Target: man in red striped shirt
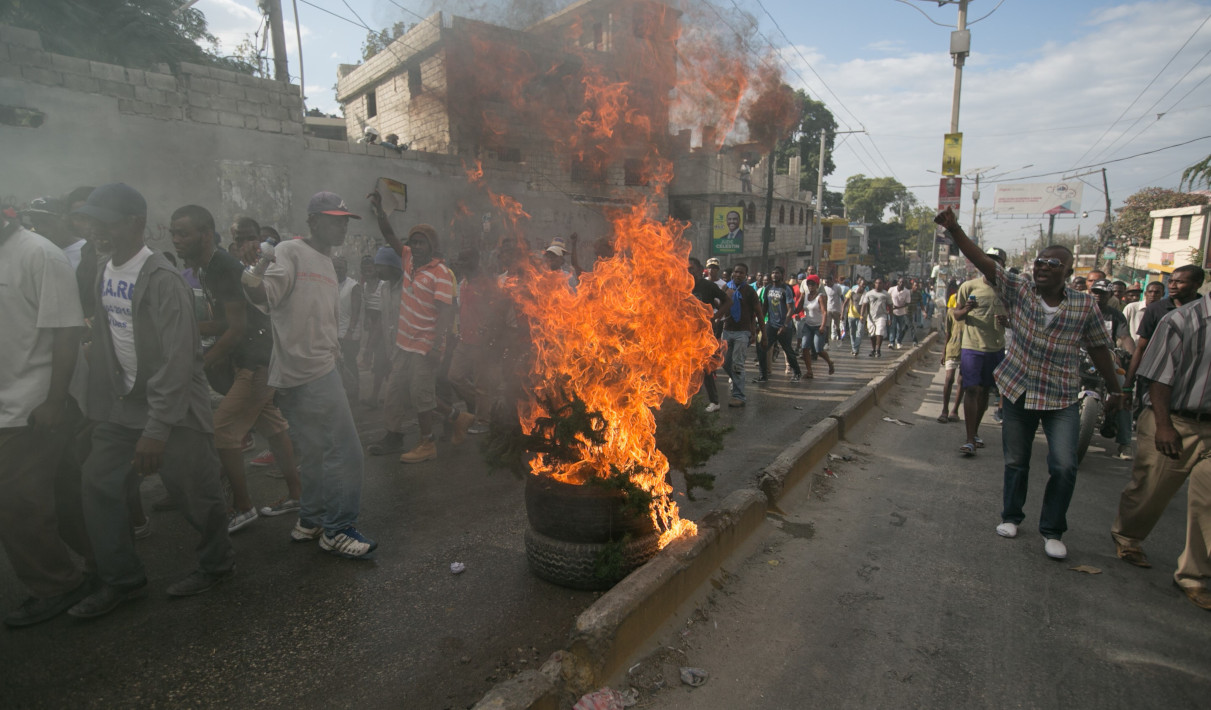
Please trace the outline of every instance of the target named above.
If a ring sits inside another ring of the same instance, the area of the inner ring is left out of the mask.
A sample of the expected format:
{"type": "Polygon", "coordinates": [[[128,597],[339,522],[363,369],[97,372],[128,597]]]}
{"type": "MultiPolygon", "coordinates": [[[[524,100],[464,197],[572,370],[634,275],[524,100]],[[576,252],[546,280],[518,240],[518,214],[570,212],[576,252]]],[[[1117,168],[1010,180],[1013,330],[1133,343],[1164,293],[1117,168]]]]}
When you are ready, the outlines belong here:
{"type": "Polygon", "coordinates": [[[400,455],[401,463],[419,463],[437,458],[437,451],[433,431],[437,401],[435,389],[440,360],[455,316],[453,275],[438,255],[440,243],[436,230],[425,223],[412,227],[405,243],[401,243],[391,226],[381,205],[381,196],[375,192],[370,194],[370,202],[385,240],[401,256],[403,272],[396,342],[404,357],[402,372],[406,379],[402,390],[408,406],[415,410],[421,437],[415,448],[400,455]]]}

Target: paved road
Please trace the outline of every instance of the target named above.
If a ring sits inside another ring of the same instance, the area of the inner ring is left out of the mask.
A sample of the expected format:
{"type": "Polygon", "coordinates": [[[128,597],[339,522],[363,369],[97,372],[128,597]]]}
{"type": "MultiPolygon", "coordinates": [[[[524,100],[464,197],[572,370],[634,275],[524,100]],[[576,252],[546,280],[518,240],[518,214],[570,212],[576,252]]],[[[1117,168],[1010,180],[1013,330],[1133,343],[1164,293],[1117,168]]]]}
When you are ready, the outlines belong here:
{"type": "MultiPolygon", "coordinates": [[[[574,619],[598,595],[565,590],[534,579],[525,568],[523,534],[526,525],[521,482],[505,472],[487,472],[476,446],[444,447],[438,461],[402,468],[391,457],[367,459],[361,528],[381,542],[376,562],[351,562],[327,556],[314,546],[289,543],[290,517],[262,519],[232,537],[238,554],[238,576],[211,594],[169,602],[163,588],[191,569],[193,536],[177,513],[153,513],[153,535],[137,544],[150,578],[150,596],[91,623],[65,617],[20,632],[0,628],[0,707],[149,707],[153,706],[462,708],[472,704],[497,681],[539,663],[565,644],[574,619]],[[465,562],[468,571],[455,577],[448,569],[453,561],[465,562]]],[[[752,387],[749,407],[720,413],[735,429],[707,470],[718,475],[715,491],[697,491],[697,500],[686,504],[686,517],[697,518],[734,489],[753,484],[761,467],[853,390],[901,355],[891,350],[883,360],[842,358],[837,375],[791,385],[777,364],[772,383],[752,387]]],[[[0,610],[15,607],[24,596],[4,557],[0,555],[0,610]]],[[[249,469],[253,498],[261,504],[281,495],[281,482],[249,469]]],[[[365,442],[380,434],[376,412],[359,412],[365,442]]],[[[160,496],[157,478],[143,484],[146,503],[160,496]]]]}
{"type": "Polygon", "coordinates": [[[1002,466],[1000,429],[990,423],[982,432],[989,445],[975,460],[963,460],[956,450],[963,438],[958,424],[937,425],[941,382],[927,360],[903,383],[887,413],[912,425],[904,427],[869,417],[855,443],[842,442],[835,451],[855,458],[832,466],[837,477],[813,476],[810,498],[803,485],[781,507],[786,516],[770,515],[768,533],[754,555],[730,564],[714,580],[717,590],[663,644],[666,648],[635,668],[631,680],[643,690],[641,707],[674,710],[925,707],[932,708],[1206,708],[1211,697],[1211,618],[1172,587],[1171,574],[1184,538],[1185,492],[1177,497],[1145,546],[1157,567],[1144,571],[1117,560],[1108,530],[1130,466],[1092,447],[1081,472],[1069,516],[1068,561],[1046,559],[1036,525],[1045,477],[1045,443],[1036,441],[1026,522],[1016,540],[997,537],[1002,466]],[[712,674],[704,687],[690,688],[677,681],[677,666],[703,667],[712,674]],[[1071,570],[1081,564],[1102,570],[1096,576],[1071,570]],[[665,690],[650,692],[663,679],[665,690]]]}

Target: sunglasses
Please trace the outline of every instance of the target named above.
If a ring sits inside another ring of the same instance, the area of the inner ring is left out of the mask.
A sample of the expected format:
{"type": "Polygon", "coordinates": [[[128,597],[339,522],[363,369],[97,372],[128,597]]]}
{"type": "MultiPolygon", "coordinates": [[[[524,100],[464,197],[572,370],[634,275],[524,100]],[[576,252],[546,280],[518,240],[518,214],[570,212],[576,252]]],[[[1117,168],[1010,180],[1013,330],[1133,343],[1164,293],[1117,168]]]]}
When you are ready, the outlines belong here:
{"type": "Polygon", "coordinates": [[[1058,269],[1064,264],[1060,259],[1054,258],[1035,258],[1034,263],[1035,267],[1040,267],[1045,266],[1052,269],[1058,269]]]}

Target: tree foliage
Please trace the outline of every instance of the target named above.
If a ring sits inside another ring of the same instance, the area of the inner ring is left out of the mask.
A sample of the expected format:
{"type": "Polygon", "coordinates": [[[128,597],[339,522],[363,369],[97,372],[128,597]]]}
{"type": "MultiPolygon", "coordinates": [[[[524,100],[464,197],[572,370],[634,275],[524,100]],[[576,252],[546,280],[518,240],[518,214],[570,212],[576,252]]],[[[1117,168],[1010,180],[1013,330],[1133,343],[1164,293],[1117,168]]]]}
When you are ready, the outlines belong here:
{"type": "Polygon", "coordinates": [[[10,0],[0,4],[0,22],[40,32],[44,49],[54,53],[135,68],[153,67],[162,62],[175,65],[183,61],[219,67],[252,74],[256,66],[240,58],[219,56],[217,40],[208,30],[204,15],[195,8],[182,9],[183,0],[10,0]]]}
{"type": "Polygon", "coordinates": [[[825,145],[824,176],[831,175],[835,169],[832,155],[835,143],[837,124],[834,117],[823,102],[811,99],[802,88],[795,92],[801,109],[798,119],[791,135],[779,144],[776,154],[779,162],[789,164],[789,158],[796,155],[801,158],[800,173],[800,189],[813,193],[817,190],[820,150],[820,132],[822,128],[825,132],[825,145]]]}
{"type": "Polygon", "coordinates": [[[383,51],[396,39],[403,35],[416,24],[410,26],[401,21],[395,23],[376,32],[368,31],[362,45],[362,59],[366,60],[383,51]]]}
{"type": "Polygon", "coordinates": [[[868,178],[864,175],[858,174],[848,178],[844,198],[844,204],[851,221],[873,223],[881,223],[888,208],[895,206],[899,214],[906,214],[908,209],[916,204],[916,199],[908,189],[896,179],[888,177],[876,178],[868,178]]]}
{"type": "Polygon", "coordinates": [[[1124,206],[1116,210],[1117,216],[1112,226],[1114,236],[1121,238],[1134,238],[1150,241],[1152,230],[1152,221],[1149,214],[1153,210],[1174,208],[1208,204],[1208,196],[1175,191],[1157,187],[1150,187],[1139,191],[1124,200],[1124,206]]]}
{"type": "Polygon", "coordinates": [[[1211,188],[1211,155],[1209,155],[1201,161],[1187,168],[1183,171],[1181,181],[1178,187],[1184,187],[1188,189],[1193,189],[1201,183],[1206,188],[1211,188]]]}
{"type": "Polygon", "coordinates": [[[869,253],[874,256],[874,273],[884,275],[905,270],[909,264],[905,252],[905,246],[912,241],[913,236],[905,226],[899,222],[874,223],[869,226],[869,253]]]}

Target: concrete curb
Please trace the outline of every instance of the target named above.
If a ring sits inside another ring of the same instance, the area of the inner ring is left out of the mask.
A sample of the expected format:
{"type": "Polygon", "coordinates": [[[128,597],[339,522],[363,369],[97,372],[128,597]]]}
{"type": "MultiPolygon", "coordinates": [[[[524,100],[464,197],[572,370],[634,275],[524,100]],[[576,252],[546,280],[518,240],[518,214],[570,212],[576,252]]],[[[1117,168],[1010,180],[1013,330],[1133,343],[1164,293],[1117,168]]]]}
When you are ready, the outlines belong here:
{"type": "Polygon", "coordinates": [[[835,408],[826,418],[808,430],[761,472],[757,489],[735,491],[721,505],[698,522],[698,535],[674,542],[602,596],[578,617],[567,650],[555,653],[539,671],[526,671],[493,687],[472,710],[548,710],[570,704],[581,695],[596,689],[623,670],[626,662],[658,631],[682,604],[700,592],[703,583],[764,523],[766,511],[814,468],[841,439],[854,430],[856,426],[935,343],[939,333],[933,332],[895,364],[894,368],[874,378],[835,408]]]}

